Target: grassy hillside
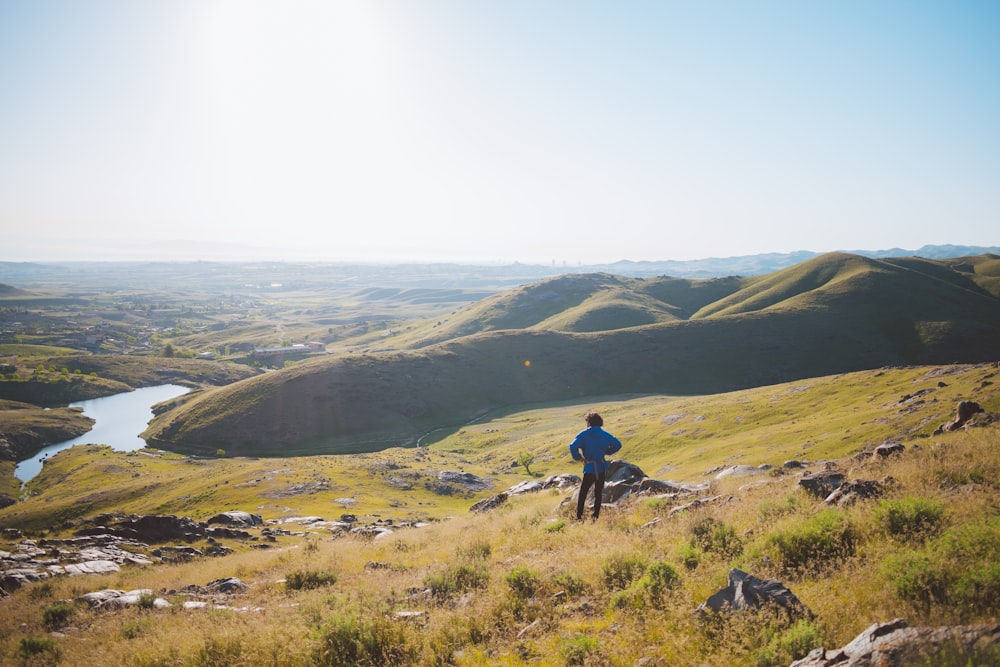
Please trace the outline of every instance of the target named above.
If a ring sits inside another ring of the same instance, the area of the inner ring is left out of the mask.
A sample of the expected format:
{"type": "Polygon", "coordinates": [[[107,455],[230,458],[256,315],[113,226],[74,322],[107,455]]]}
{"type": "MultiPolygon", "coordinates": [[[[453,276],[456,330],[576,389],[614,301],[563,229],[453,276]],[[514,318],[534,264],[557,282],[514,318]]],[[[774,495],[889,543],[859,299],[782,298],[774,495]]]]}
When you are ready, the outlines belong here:
{"type": "Polygon", "coordinates": [[[341,456],[193,459],[164,452],[119,453],[98,446],[72,448],[47,461],[40,476],[29,484],[30,500],[0,512],[0,525],[37,528],[55,516],[63,520],[111,511],[213,514],[234,507],[251,508],[275,519],[291,511],[308,515],[326,515],[342,509],[336,498],[354,496],[353,511],[404,519],[444,518],[480,499],[528,478],[522,469],[510,465],[523,451],[535,455],[532,471],[538,477],[576,471],[578,466],[569,460],[566,444],[583,426],[582,415],[594,408],[604,415],[607,428],[621,437],[625,447],[620,455],[655,477],[688,483],[703,483],[718,466],[737,464],[779,466],[788,459],[822,460],[845,457],[887,441],[924,442],[940,424],[950,421],[960,400],[976,400],[987,411],[1000,412],[1000,371],[992,364],[884,369],[836,375],[707,396],[615,396],[495,411],[470,424],[427,434],[420,447],[341,456]],[[496,480],[493,490],[442,498],[427,489],[432,470],[463,470],[496,480]],[[410,480],[408,490],[392,479],[410,480]]]}
{"type": "Polygon", "coordinates": [[[599,322],[609,314],[605,309],[581,310],[586,303],[600,302],[611,311],[624,307],[620,289],[627,282],[607,276],[568,277],[517,290],[477,307],[498,309],[488,322],[536,323],[526,329],[506,329],[463,336],[419,349],[320,359],[192,397],[185,406],[162,416],[148,431],[148,441],[163,448],[202,453],[304,454],[367,451],[412,443],[433,429],[456,426],[502,407],[613,394],[707,394],[890,365],[985,361],[1000,358],[1000,300],[977,285],[969,275],[935,263],[919,269],[847,255],[833,253],[770,276],[694,283],[674,280],[642,281],[643,299],[677,298],[676,315],[694,311],[693,318],[588,334],[544,329],[544,322],[599,322]],[[545,297],[561,286],[563,302],[545,297]],[[525,320],[526,301],[536,308],[525,320]],[[698,303],[722,295],[712,306],[698,303]]]}
{"type": "MultiPolygon", "coordinates": [[[[0,511],[0,526],[23,528],[33,538],[66,535],[79,520],[107,511],[172,512],[203,520],[224,508],[257,511],[267,519],[311,515],[333,518],[347,510],[367,518],[430,519],[424,528],[399,528],[385,538],[334,537],[320,527],[278,538],[265,550],[254,541],[223,540],[235,554],[175,564],[125,567],[119,574],[55,579],[22,587],[0,602],[0,664],[190,665],[194,666],[382,664],[445,665],[696,665],[738,667],[786,665],[815,647],[840,647],[872,623],[902,617],[911,625],[994,623],[1000,611],[1000,524],[996,521],[1000,443],[996,425],[934,436],[934,427],[952,416],[957,400],[974,399],[991,412],[1000,411],[999,369],[986,365],[871,370],[705,397],[615,397],[505,412],[437,437],[429,447],[364,455],[269,459],[193,459],[147,451],[125,454],[90,446],[63,452],[48,462],[28,501],[0,511]],[[691,497],[634,498],[604,512],[598,522],[573,523],[557,490],[512,498],[503,508],[482,516],[465,511],[474,500],[494,492],[440,496],[423,484],[438,470],[460,468],[495,479],[498,490],[529,477],[508,464],[520,450],[535,453],[537,476],[578,470],[566,455],[566,445],[592,407],[605,413],[608,428],[623,437],[623,455],[657,478],[710,483],[702,497],[717,500],[675,514],[691,497]],[[704,617],[693,610],[724,585],[731,567],[784,582],[812,614],[798,619],[764,612],[704,617]],[[832,507],[798,489],[798,473],[779,467],[754,476],[716,478],[714,471],[729,464],[779,463],[794,457],[816,469],[832,463],[852,480],[884,480],[882,497],[832,507]],[[71,600],[86,592],[103,589],[151,589],[171,607],[95,611],[71,600]],[[250,585],[248,591],[217,601],[230,609],[183,610],[186,588],[235,575],[250,585]],[[904,454],[885,460],[856,460],[852,455],[887,440],[905,444],[904,454]]],[[[986,645],[973,657],[947,645],[918,665],[995,664],[1000,652],[986,645]]],[[[14,551],[8,534],[0,549],[14,551]]]]}

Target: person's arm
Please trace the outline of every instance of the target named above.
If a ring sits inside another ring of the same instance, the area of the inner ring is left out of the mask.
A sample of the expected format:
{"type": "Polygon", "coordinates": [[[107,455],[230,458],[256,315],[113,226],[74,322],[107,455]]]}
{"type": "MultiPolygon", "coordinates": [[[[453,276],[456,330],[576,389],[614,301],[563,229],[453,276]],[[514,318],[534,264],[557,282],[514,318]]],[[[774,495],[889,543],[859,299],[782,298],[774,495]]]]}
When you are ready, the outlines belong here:
{"type": "Polygon", "coordinates": [[[572,442],[569,446],[570,453],[572,458],[577,461],[585,460],[580,456],[580,439],[578,435],[572,442]]]}
{"type": "Polygon", "coordinates": [[[610,440],[607,448],[606,449],[606,455],[610,455],[616,453],[623,447],[619,439],[609,434],[609,438],[610,440]]]}

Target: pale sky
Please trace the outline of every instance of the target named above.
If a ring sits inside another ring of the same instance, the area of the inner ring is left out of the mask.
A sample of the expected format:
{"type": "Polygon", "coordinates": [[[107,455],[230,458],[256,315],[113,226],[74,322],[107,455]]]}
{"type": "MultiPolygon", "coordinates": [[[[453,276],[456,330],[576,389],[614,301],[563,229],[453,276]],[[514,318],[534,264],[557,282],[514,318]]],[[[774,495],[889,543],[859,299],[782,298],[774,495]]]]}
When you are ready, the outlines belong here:
{"type": "Polygon", "coordinates": [[[706,258],[801,250],[917,248],[925,244],[1000,245],[1000,2],[948,0],[643,1],[531,0],[168,0],[0,0],[0,260],[154,258],[575,263],[706,258]]]}

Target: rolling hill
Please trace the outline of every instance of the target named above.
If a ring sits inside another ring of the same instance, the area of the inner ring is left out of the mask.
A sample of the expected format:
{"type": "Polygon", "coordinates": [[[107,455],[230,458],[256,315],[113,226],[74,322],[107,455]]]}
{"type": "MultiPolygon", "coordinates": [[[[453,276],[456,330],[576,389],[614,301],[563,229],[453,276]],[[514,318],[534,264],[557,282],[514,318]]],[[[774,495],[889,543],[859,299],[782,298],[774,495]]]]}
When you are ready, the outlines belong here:
{"type": "Polygon", "coordinates": [[[697,281],[672,278],[631,279],[602,274],[566,276],[516,288],[460,309],[444,320],[426,324],[386,342],[401,349],[319,359],[195,395],[182,406],[158,417],[144,436],[153,446],[186,452],[277,455],[369,451],[413,443],[432,430],[460,425],[498,408],[619,394],[707,394],[883,366],[986,361],[1000,359],[1000,258],[994,255],[937,261],[915,258],[877,259],[832,252],[765,276],[697,281]]]}

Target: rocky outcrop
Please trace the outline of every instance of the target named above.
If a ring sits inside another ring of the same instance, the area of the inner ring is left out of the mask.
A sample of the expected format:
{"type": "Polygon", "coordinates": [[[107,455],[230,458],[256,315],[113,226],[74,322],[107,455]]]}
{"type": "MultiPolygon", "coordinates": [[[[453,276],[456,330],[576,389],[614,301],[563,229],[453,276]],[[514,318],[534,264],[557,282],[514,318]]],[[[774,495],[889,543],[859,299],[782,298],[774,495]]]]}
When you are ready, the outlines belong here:
{"type": "Polygon", "coordinates": [[[76,535],[97,535],[104,534],[151,543],[179,540],[190,542],[205,538],[207,534],[207,526],[190,518],[171,515],[134,515],[104,514],[93,519],[95,526],[76,531],[76,535]]]}
{"type": "Polygon", "coordinates": [[[478,501],[471,506],[470,511],[475,512],[485,512],[490,511],[505,504],[509,497],[507,493],[500,493],[488,498],[478,501]]]}
{"type": "Polygon", "coordinates": [[[106,574],[116,572],[124,565],[149,565],[154,562],[142,552],[150,547],[145,544],[108,535],[62,540],[23,540],[17,544],[14,552],[0,551],[0,589],[10,592],[30,583],[56,576],[76,576],[90,574],[106,574]]]}
{"type": "Polygon", "coordinates": [[[951,664],[995,664],[1000,654],[1000,624],[969,626],[909,627],[903,619],[899,618],[889,622],[873,624],[842,648],[831,650],[820,648],[813,651],[804,658],[792,663],[791,667],[906,667],[910,665],[951,664]]]}

